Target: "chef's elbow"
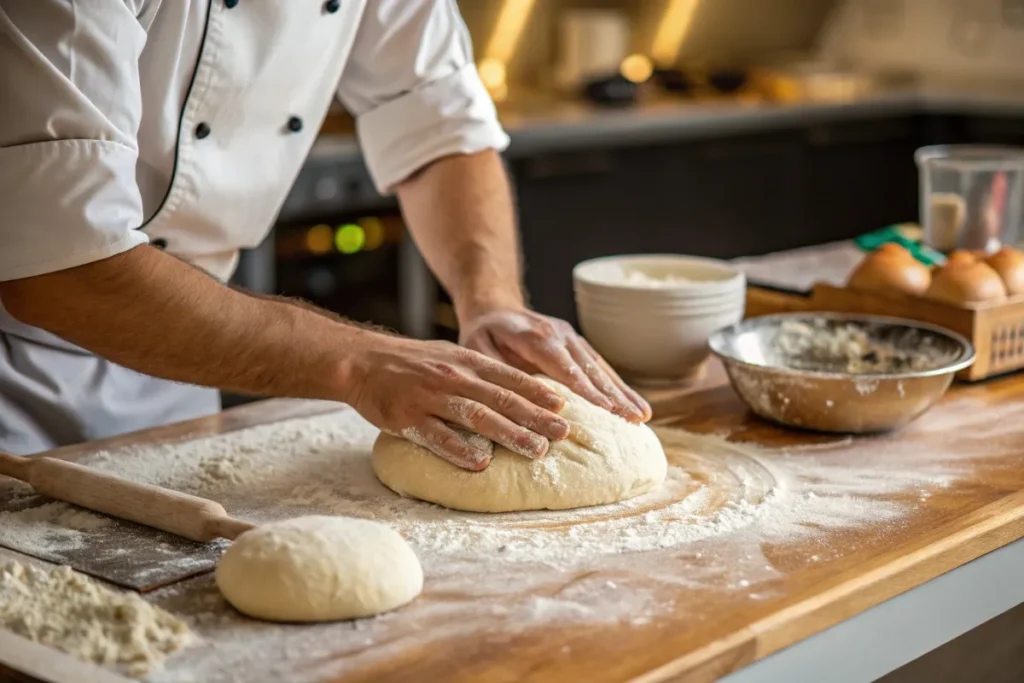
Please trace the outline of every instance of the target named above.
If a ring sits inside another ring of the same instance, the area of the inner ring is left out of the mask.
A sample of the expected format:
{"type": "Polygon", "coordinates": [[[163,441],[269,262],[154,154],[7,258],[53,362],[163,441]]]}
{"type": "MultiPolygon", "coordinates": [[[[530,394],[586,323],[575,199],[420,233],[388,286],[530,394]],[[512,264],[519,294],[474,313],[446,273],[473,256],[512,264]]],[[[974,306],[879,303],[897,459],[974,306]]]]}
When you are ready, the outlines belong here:
{"type": "Polygon", "coordinates": [[[40,304],[41,296],[39,290],[37,279],[32,277],[0,282],[0,303],[7,312],[17,320],[28,325],[39,326],[40,313],[44,307],[40,304]]]}

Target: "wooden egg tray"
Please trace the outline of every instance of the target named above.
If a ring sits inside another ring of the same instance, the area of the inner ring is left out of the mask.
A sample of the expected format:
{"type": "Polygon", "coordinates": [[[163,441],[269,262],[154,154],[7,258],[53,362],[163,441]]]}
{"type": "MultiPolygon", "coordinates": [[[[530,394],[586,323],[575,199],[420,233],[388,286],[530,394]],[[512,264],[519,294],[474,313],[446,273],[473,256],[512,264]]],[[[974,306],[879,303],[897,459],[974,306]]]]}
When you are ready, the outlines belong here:
{"type": "Polygon", "coordinates": [[[973,365],[957,374],[957,380],[976,381],[1019,370],[1024,368],[1024,295],[997,302],[976,304],[966,307],[958,307],[922,298],[896,294],[884,295],[853,290],[826,284],[818,284],[806,295],[749,286],[746,299],[746,316],[750,317],[785,312],[813,311],[864,314],[899,317],[938,325],[963,335],[974,345],[977,356],[973,365]]]}

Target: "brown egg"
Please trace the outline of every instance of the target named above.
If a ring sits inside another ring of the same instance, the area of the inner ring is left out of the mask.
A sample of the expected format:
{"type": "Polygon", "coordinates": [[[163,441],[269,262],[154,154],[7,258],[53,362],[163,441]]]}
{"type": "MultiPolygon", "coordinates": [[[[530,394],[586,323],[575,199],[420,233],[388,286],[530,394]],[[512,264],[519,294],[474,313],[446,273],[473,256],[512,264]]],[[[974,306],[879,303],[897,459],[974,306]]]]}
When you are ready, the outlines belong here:
{"type": "Polygon", "coordinates": [[[948,255],[946,263],[943,267],[950,268],[958,268],[970,266],[976,264],[981,257],[975,252],[964,250],[956,250],[948,255]]]}
{"type": "Polygon", "coordinates": [[[958,306],[975,303],[1006,299],[1007,290],[1003,280],[995,270],[972,253],[957,250],[948,256],[946,264],[936,269],[930,286],[925,294],[927,298],[958,306]]]}
{"type": "Polygon", "coordinates": [[[903,247],[894,243],[887,243],[865,257],[851,275],[847,284],[851,289],[882,294],[903,293],[916,296],[921,295],[928,289],[931,281],[931,274],[929,268],[920,263],[903,247]]]}
{"type": "Polygon", "coordinates": [[[913,258],[912,254],[903,246],[894,242],[887,242],[882,245],[870,255],[899,258],[904,260],[913,258]]]}
{"type": "Polygon", "coordinates": [[[985,259],[986,263],[994,269],[1003,281],[1009,294],[1014,295],[1024,293],[1024,253],[1011,247],[1005,246],[985,259]]]}

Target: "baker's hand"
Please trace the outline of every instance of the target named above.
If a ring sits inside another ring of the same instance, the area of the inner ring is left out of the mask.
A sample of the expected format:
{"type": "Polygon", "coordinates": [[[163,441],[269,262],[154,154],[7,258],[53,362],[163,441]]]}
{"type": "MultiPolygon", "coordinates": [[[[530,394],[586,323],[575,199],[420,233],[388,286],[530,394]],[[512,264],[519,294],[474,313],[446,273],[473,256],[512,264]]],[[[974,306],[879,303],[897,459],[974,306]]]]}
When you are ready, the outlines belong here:
{"type": "Polygon", "coordinates": [[[569,432],[569,423],[554,413],[564,405],[564,398],[542,382],[526,373],[472,350],[446,342],[425,342],[362,330],[356,338],[350,356],[346,402],[384,432],[403,437],[428,449],[457,466],[472,470],[482,470],[488,465],[491,455],[457,434],[447,423],[461,426],[513,451],[532,458],[540,457],[547,452],[550,440],[565,438],[569,432]]]}
{"type": "Polygon", "coordinates": [[[460,326],[460,344],[494,358],[501,359],[528,374],[544,374],[560,382],[591,402],[635,422],[648,421],[651,416],[651,409],[648,403],[625,383],[599,354],[567,322],[520,308],[507,308],[488,311],[463,322],[460,326]]]}

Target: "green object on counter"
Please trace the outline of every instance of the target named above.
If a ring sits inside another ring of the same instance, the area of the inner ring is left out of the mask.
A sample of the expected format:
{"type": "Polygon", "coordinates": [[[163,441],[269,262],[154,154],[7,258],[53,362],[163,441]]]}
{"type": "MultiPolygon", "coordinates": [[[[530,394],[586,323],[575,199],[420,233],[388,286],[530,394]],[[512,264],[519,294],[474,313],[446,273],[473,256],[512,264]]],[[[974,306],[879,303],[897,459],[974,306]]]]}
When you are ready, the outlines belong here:
{"type": "Polygon", "coordinates": [[[886,243],[895,243],[907,249],[917,260],[926,265],[930,266],[944,263],[946,259],[942,253],[915,240],[905,235],[898,225],[894,225],[856,237],[854,241],[857,247],[866,252],[874,251],[886,243]]]}

